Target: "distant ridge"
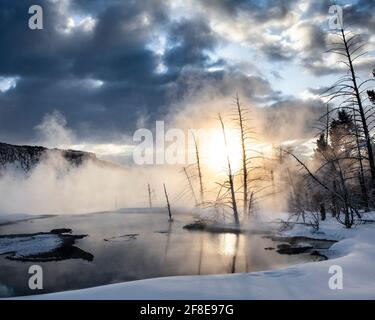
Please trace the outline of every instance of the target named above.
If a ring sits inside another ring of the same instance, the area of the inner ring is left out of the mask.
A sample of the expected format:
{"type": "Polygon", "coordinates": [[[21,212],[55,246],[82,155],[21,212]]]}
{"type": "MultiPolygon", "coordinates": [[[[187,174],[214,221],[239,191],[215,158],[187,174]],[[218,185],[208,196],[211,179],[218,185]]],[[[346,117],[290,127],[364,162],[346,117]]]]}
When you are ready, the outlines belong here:
{"type": "Polygon", "coordinates": [[[19,145],[14,145],[0,142],[0,170],[5,169],[9,166],[22,170],[27,173],[43,160],[47,158],[50,155],[59,155],[69,162],[73,166],[77,167],[89,160],[101,165],[119,169],[126,169],[123,166],[106,161],[99,160],[94,153],[76,150],[51,149],[41,146],[19,145]]]}

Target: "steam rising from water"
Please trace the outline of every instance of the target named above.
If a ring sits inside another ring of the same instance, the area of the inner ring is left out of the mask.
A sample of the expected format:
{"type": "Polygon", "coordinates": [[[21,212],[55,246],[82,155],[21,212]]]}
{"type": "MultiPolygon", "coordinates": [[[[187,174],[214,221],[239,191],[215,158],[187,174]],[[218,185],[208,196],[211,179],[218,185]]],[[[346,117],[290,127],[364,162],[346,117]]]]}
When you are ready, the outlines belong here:
{"type": "Polygon", "coordinates": [[[41,123],[35,127],[39,140],[38,142],[42,145],[48,148],[57,148],[67,149],[73,142],[75,136],[72,130],[67,127],[67,122],[65,118],[59,111],[56,110],[51,113],[46,114],[43,119],[41,123]]]}
{"type": "MultiPolygon", "coordinates": [[[[0,212],[11,213],[47,213],[51,214],[76,213],[110,210],[123,207],[146,207],[148,203],[147,183],[153,188],[153,206],[165,206],[162,184],[166,182],[172,206],[193,206],[194,202],[190,196],[185,178],[181,172],[182,166],[128,166],[124,168],[106,165],[98,161],[90,160],[78,167],[73,167],[59,156],[52,154],[42,162],[27,176],[15,170],[7,170],[0,179],[0,191],[3,196],[0,202],[0,212]]],[[[306,126],[315,118],[318,111],[304,106],[284,106],[272,109],[255,108],[252,101],[243,101],[243,107],[249,107],[250,126],[255,133],[250,149],[267,152],[273,143],[277,144],[293,139],[298,142],[309,137],[306,126]],[[291,114],[295,120],[292,125],[290,121],[291,114]]],[[[220,111],[231,128],[230,120],[233,116],[233,98],[203,93],[199,96],[191,97],[173,109],[167,118],[169,127],[186,130],[192,128],[197,129],[206,128],[210,129],[220,127],[215,117],[220,111]]],[[[69,148],[78,139],[73,131],[69,129],[64,116],[57,111],[47,115],[37,127],[41,144],[51,147],[69,148]]],[[[215,183],[224,177],[218,177],[206,167],[203,174],[206,191],[211,198],[215,197],[217,185],[215,183]]],[[[274,199],[270,202],[266,199],[261,202],[279,206],[285,199],[274,199]]],[[[192,179],[198,195],[197,180],[192,179]]]]}
{"type": "MultiPolygon", "coordinates": [[[[4,195],[0,204],[0,212],[12,213],[59,214],[68,214],[104,211],[127,207],[144,207],[148,205],[147,183],[150,183],[154,190],[153,201],[155,206],[164,205],[161,189],[164,180],[170,190],[178,190],[180,181],[174,179],[173,171],[169,168],[161,168],[157,170],[148,168],[125,168],[113,167],[94,160],[89,160],[79,167],[73,167],[64,159],[60,156],[51,154],[47,159],[42,162],[27,176],[15,170],[9,170],[0,178],[0,192],[4,195]]],[[[173,201],[176,198],[172,196],[173,201]]]]}

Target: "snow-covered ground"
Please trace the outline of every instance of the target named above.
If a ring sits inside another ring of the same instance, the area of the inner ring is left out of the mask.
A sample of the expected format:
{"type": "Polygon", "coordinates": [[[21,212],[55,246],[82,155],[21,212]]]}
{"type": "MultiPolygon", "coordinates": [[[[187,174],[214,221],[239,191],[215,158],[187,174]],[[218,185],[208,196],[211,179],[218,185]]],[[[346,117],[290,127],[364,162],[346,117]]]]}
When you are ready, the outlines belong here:
{"type": "Polygon", "coordinates": [[[282,233],[286,236],[295,235],[303,235],[311,237],[340,240],[330,248],[330,259],[326,261],[308,263],[277,270],[250,273],[246,274],[172,277],[143,280],[116,284],[87,289],[36,296],[24,297],[28,299],[375,299],[375,224],[360,225],[350,230],[344,228],[331,218],[321,224],[321,229],[317,234],[304,226],[297,226],[293,230],[282,233]],[[330,278],[334,275],[329,272],[332,265],[341,267],[343,274],[343,289],[332,290],[329,285],[330,278]]]}
{"type": "Polygon", "coordinates": [[[37,235],[25,235],[14,237],[0,237],[0,254],[11,254],[11,257],[15,259],[20,259],[31,256],[43,253],[51,252],[55,250],[63,245],[63,240],[59,235],[55,234],[39,234],[37,235]]]}

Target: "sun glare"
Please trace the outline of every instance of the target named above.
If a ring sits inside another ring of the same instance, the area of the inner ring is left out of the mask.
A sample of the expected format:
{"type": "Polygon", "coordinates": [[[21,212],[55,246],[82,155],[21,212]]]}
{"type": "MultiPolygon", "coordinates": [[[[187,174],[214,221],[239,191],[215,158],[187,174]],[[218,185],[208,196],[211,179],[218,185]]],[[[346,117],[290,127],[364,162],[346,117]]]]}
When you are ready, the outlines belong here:
{"type": "Polygon", "coordinates": [[[242,155],[240,138],[239,134],[236,130],[232,130],[228,129],[226,132],[227,142],[227,149],[225,146],[223,135],[220,130],[213,130],[206,141],[207,146],[202,150],[206,150],[206,154],[204,154],[204,158],[208,167],[213,171],[220,174],[227,174],[228,172],[227,155],[229,155],[230,162],[233,174],[237,172],[241,169],[242,159],[242,155]]]}
{"type": "Polygon", "coordinates": [[[237,241],[237,237],[235,234],[231,234],[225,233],[226,234],[221,234],[219,238],[220,246],[220,250],[223,255],[228,256],[232,256],[236,253],[237,241]]]}

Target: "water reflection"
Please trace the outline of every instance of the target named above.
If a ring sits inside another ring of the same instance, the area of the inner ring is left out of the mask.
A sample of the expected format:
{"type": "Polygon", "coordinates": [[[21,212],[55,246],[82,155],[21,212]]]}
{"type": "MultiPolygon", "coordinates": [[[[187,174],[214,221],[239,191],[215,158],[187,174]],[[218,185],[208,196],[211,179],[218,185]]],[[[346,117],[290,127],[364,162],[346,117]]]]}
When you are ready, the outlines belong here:
{"type": "Polygon", "coordinates": [[[219,249],[222,254],[226,256],[232,256],[235,254],[236,250],[238,235],[231,233],[226,233],[222,234],[219,234],[220,249],[219,247],[219,249]]]}
{"type": "MultiPolygon", "coordinates": [[[[202,232],[193,232],[183,229],[184,225],[191,222],[191,216],[176,215],[173,223],[169,223],[164,214],[152,213],[137,213],[131,214],[107,213],[82,216],[62,216],[11,225],[0,227],[0,234],[25,233],[39,232],[56,228],[72,228],[74,233],[90,235],[88,237],[78,241],[77,246],[86,252],[90,252],[96,258],[92,261],[80,259],[41,263],[44,271],[46,287],[43,293],[84,288],[126,281],[157,277],[181,275],[217,274],[237,272],[247,272],[272,269],[312,260],[309,255],[297,255],[293,256],[281,255],[273,250],[263,250],[268,247],[276,247],[277,243],[258,235],[214,234],[202,232]],[[128,240],[129,235],[137,235],[128,240]]],[[[0,255],[0,285],[11,288],[11,295],[36,294],[27,287],[28,263],[10,261],[0,255]]],[[[0,291],[0,295],[7,295],[0,291]]]]}
{"type": "Polygon", "coordinates": [[[164,256],[164,261],[167,261],[167,259],[170,243],[171,239],[172,225],[173,221],[169,220],[168,223],[167,237],[165,249],[164,256]]]}
{"type": "Polygon", "coordinates": [[[204,234],[201,234],[200,237],[200,241],[199,239],[200,245],[199,253],[198,264],[198,275],[201,275],[202,273],[202,266],[204,250],[204,234]]]}
{"type": "MultiPolygon", "coordinates": [[[[221,234],[219,235],[220,245],[220,250],[221,254],[231,259],[230,262],[229,269],[228,273],[235,273],[236,271],[236,266],[240,249],[240,240],[241,236],[238,234],[228,233],[224,233],[226,234],[221,234]]],[[[245,258],[246,260],[246,255],[245,258]]]]}
{"type": "Polygon", "coordinates": [[[236,271],[236,267],[237,257],[239,249],[239,245],[240,237],[237,233],[235,236],[235,243],[233,256],[232,260],[232,264],[231,273],[235,273],[236,271]]]}

